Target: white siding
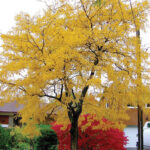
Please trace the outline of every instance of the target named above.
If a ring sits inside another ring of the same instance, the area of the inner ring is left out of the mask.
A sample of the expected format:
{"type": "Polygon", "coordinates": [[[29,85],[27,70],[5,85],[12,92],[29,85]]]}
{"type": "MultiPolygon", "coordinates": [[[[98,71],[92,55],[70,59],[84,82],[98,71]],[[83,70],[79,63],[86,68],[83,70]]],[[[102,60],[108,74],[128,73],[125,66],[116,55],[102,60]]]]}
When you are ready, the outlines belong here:
{"type": "Polygon", "coordinates": [[[8,124],[0,124],[2,127],[8,127],[8,124]]]}

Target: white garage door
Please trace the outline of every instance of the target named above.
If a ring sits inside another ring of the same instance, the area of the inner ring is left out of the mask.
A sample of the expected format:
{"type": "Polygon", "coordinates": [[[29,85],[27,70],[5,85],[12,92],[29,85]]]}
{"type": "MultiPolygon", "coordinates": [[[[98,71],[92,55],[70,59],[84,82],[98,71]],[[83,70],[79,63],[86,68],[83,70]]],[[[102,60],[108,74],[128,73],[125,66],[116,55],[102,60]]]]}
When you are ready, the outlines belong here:
{"type": "Polygon", "coordinates": [[[127,149],[129,147],[136,147],[136,143],[138,139],[137,135],[138,131],[138,130],[137,126],[128,126],[124,129],[125,135],[126,137],[127,135],[128,140],[128,144],[126,145],[127,149]]]}

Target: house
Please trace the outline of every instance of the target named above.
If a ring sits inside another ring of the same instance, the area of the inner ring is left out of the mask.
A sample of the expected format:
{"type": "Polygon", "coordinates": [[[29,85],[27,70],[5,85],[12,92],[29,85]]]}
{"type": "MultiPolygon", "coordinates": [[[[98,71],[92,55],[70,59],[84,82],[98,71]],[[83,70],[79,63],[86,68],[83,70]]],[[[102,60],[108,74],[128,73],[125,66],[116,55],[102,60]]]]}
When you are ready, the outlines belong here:
{"type": "MultiPolygon", "coordinates": [[[[6,103],[2,106],[0,106],[0,125],[4,127],[12,127],[16,125],[22,125],[19,122],[20,119],[21,121],[21,117],[18,117],[17,115],[20,110],[23,109],[24,105],[23,104],[19,104],[15,101],[8,103],[6,103]]],[[[43,120],[44,125],[45,124],[49,124],[49,123],[54,121],[54,117],[56,116],[57,111],[58,111],[62,108],[60,107],[56,107],[56,108],[49,112],[47,112],[47,115],[44,122],[43,120]],[[53,116],[52,114],[53,111],[53,116]]],[[[40,106],[41,108],[46,106],[48,104],[44,103],[41,103],[40,106]]]]}
{"type": "Polygon", "coordinates": [[[18,118],[15,117],[19,111],[20,110],[23,108],[23,105],[19,104],[15,101],[14,102],[6,103],[2,106],[0,106],[0,125],[4,127],[6,127],[18,125],[19,121],[20,118],[16,117],[18,118]]]}

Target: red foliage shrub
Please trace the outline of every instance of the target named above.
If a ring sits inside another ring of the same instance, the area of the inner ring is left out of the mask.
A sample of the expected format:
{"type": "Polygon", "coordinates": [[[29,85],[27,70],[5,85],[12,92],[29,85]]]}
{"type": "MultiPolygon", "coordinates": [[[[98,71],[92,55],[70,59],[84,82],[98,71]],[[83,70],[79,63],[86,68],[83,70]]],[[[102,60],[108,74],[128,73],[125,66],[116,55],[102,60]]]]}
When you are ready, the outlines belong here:
{"type": "MultiPolygon", "coordinates": [[[[87,125],[88,121],[87,117],[90,115],[86,115],[85,114],[84,119],[81,123],[81,126],[80,126],[79,127],[78,146],[78,149],[81,150],[125,150],[124,145],[128,144],[127,143],[127,137],[124,136],[124,132],[118,129],[115,129],[111,128],[107,130],[97,129],[93,129],[93,126],[95,126],[99,125],[99,121],[93,119],[90,126],[88,126],[83,132],[81,129],[82,124],[83,125],[87,125]]],[[[70,139],[71,141],[70,134],[70,129],[71,125],[68,125],[66,129],[65,130],[61,130],[61,127],[63,127],[63,125],[58,125],[54,124],[53,127],[58,137],[59,143],[59,150],[70,150],[70,139]]],[[[105,126],[106,125],[108,124],[108,121],[105,119],[102,120],[105,126]]]]}

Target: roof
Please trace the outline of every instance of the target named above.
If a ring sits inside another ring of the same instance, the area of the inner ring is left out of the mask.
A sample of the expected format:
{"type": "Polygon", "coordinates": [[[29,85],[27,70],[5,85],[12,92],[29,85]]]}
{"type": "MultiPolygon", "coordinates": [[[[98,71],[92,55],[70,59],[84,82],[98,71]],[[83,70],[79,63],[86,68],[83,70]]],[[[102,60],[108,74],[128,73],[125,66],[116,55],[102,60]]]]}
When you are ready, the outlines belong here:
{"type": "Polygon", "coordinates": [[[23,107],[23,105],[22,104],[18,104],[15,100],[14,102],[6,103],[2,106],[0,106],[0,112],[12,113],[16,113],[20,111],[23,107]]]}

